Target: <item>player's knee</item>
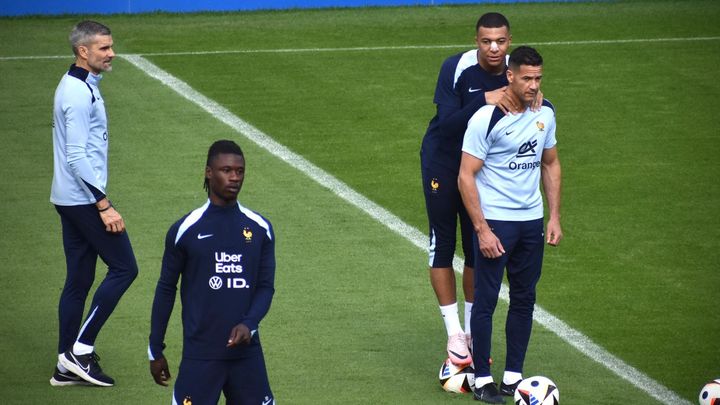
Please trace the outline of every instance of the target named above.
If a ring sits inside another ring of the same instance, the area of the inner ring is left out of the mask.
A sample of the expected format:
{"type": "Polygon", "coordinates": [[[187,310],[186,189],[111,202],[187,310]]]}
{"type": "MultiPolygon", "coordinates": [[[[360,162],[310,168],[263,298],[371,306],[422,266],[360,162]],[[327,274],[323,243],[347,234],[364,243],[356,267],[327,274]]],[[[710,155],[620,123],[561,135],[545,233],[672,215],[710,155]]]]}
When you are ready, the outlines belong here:
{"type": "Polygon", "coordinates": [[[532,316],[534,309],[534,305],[536,300],[534,292],[533,294],[513,295],[510,296],[510,302],[508,310],[516,314],[526,316],[532,316]]]}

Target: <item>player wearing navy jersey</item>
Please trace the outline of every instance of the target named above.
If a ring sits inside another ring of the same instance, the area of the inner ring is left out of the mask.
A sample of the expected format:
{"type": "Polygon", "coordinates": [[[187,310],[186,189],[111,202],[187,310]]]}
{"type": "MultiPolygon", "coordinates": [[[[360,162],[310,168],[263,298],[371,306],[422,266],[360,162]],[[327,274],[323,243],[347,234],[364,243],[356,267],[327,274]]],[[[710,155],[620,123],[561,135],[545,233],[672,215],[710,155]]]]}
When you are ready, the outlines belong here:
{"type": "Polygon", "coordinates": [[[237,200],[245,175],[245,159],[239,146],[232,141],[222,140],[215,143],[209,148],[205,173],[205,184],[209,199],[205,204],[186,215],[170,227],[166,237],[161,273],[157,284],[152,311],[149,345],[150,371],[157,384],[166,386],[170,377],[168,363],[163,353],[166,330],[174,304],[178,280],[182,278],[180,292],[182,304],[183,337],[183,355],[173,393],[173,403],[216,404],[223,392],[228,404],[275,404],[269,384],[258,329],[259,324],[269,310],[274,292],[275,257],[274,250],[275,238],[271,224],[260,215],[242,206],[237,200]]]}
{"type": "Polygon", "coordinates": [[[137,265],[123,219],[107,198],[106,188],[108,175],[107,158],[109,137],[104,102],[98,86],[103,72],[111,70],[114,56],[112,35],[109,28],[97,22],[83,21],[75,26],[70,35],[70,40],[76,60],[61,80],[55,92],[53,123],[54,170],[50,199],[60,216],[67,271],[66,281],[59,301],[59,326],[58,363],[50,383],[55,386],[82,384],[83,380],[99,386],[113,386],[114,380],[102,372],[94,348],[94,343],[98,334],[120,299],[137,275],[137,265]],[[108,265],[108,272],[94,294],[87,317],[81,325],[86,298],[93,284],[98,255],[108,265]]]}
{"type": "Polygon", "coordinates": [[[436,114],[429,123],[421,148],[421,167],[423,186],[429,225],[429,269],[431,283],[436,294],[448,336],[447,353],[452,362],[463,365],[471,363],[468,347],[470,339],[470,314],[473,298],[473,271],[472,226],[463,205],[457,186],[457,177],[460,164],[462,139],[469,119],[479,108],[487,104],[497,105],[504,111],[519,111],[520,106],[505,94],[506,84],[506,54],[511,42],[510,25],[506,18],[498,13],[488,13],[481,16],[476,25],[476,49],[452,56],[444,61],[438,77],[434,99],[437,109],[436,114]],[[465,298],[465,328],[461,327],[458,312],[455,277],[452,265],[455,250],[458,219],[460,223],[462,246],[465,259],[462,284],[465,298]]]}
{"type": "Polygon", "coordinates": [[[556,246],[562,238],[560,222],[560,194],[561,170],[556,147],[555,113],[552,105],[546,99],[538,111],[532,111],[529,106],[538,94],[542,77],[542,58],[533,48],[519,47],[510,54],[508,75],[508,93],[525,107],[521,114],[506,115],[494,106],[483,106],[469,121],[462,148],[463,153],[458,181],[462,198],[474,228],[475,272],[475,296],[471,319],[475,373],[475,398],[488,403],[504,403],[503,395],[512,396],[522,376],[523,364],[531,332],[536,285],[540,277],[544,243],[556,246]],[[505,269],[508,277],[510,302],[506,323],[506,359],[503,380],[499,391],[493,380],[488,362],[491,345],[492,321],[505,269]],[[543,200],[539,187],[541,179],[548,205],[547,239],[543,240],[543,200]]]}

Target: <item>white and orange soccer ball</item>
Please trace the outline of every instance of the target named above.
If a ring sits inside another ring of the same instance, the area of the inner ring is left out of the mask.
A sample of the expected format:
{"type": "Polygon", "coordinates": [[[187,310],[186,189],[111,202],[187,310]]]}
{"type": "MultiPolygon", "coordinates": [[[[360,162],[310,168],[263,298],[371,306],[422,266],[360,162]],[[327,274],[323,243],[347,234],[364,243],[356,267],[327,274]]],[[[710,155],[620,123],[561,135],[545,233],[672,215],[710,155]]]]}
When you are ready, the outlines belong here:
{"type": "Polygon", "coordinates": [[[559,391],[555,383],[546,377],[540,376],[526,378],[521,381],[516,390],[514,396],[514,401],[515,405],[559,405],[559,391]]]}
{"type": "Polygon", "coordinates": [[[709,382],[704,386],[700,392],[699,397],[699,405],[720,405],[720,378],[709,382]]]}
{"type": "Polygon", "coordinates": [[[467,393],[472,392],[472,388],[475,380],[473,367],[469,365],[467,366],[458,366],[452,363],[449,358],[441,365],[439,373],[439,381],[442,387],[446,391],[456,393],[467,393]]]}

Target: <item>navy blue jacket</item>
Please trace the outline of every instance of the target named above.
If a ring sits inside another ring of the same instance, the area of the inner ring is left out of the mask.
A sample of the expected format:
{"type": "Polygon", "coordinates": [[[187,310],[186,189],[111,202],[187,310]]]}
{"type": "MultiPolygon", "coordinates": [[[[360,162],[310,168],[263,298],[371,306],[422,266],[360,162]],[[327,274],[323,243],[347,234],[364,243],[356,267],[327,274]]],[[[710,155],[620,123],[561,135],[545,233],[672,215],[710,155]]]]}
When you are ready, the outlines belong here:
{"type": "Polygon", "coordinates": [[[437,109],[436,115],[431,119],[422,143],[421,154],[421,163],[423,167],[430,168],[442,167],[454,173],[458,173],[460,164],[462,143],[468,122],[474,113],[486,104],[485,93],[508,85],[506,74],[493,75],[484,70],[478,63],[477,54],[477,49],[449,57],[444,62],[439,73],[434,99],[437,109]]]}
{"type": "Polygon", "coordinates": [[[274,292],[275,255],[274,250],[274,236],[271,224],[260,215],[238,204],[226,207],[216,206],[207,201],[203,206],[191,212],[172,225],[167,233],[160,277],[157,284],[152,312],[149,354],[151,360],[161,358],[167,326],[174,304],[178,279],[182,278],[180,292],[182,304],[183,338],[183,357],[197,359],[233,359],[245,357],[261,350],[257,326],[269,310],[274,292]],[[250,345],[240,345],[230,348],[226,347],[232,328],[239,323],[244,324],[254,333],[250,345]]]}

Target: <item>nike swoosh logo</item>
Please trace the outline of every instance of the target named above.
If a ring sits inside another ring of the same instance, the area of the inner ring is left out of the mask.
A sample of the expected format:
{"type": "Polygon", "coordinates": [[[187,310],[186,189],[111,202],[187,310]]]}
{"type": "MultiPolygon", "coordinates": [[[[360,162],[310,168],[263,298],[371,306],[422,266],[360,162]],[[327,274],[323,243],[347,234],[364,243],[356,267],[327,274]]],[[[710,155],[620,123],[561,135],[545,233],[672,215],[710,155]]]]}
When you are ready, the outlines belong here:
{"type": "Polygon", "coordinates": [[[475,89],[471,88],[469,88],[468,92],[470,93],[479,92],[477,91],[482,91],[482,88],[475,89]]]}
{"type": "Polygon", "coordinates": [[[208,238],[213,236],[213,234],[209,234],[203,235],[199,233],[197,236],[197,239],[201,240],[202,239],[208,238]]]}
{"type": "Polygon", "coordinates": [[[452,353],[452,354],[460,359],[464,359],[468,357],[467,355],[463,356],[460,355],[455,352],[450,350],[449,352],[452,353]]]}
{"type": "Polygon", "coordinates": [[[84,367],[79,363],[77,359],[73,353],[70,353],[73,358],[75,364],[82,370],[87,374],[90,370],[90,364],[89,364],[85,367],[84,367]]]}
{"type": "Polygon", "coordinates": [[[264,401],[263,400],[262,405],[268,405],[272,403],[273,403],[273,399],[271,398],[266,401],[264,401]]]}
{"type": "Polygon", "coordinates": [[[508,131],[510,132],[506,131],[506,135],[508,136],[512,134],[514,131],[515,133],[514,129],[513,131],[508,131]]]}

